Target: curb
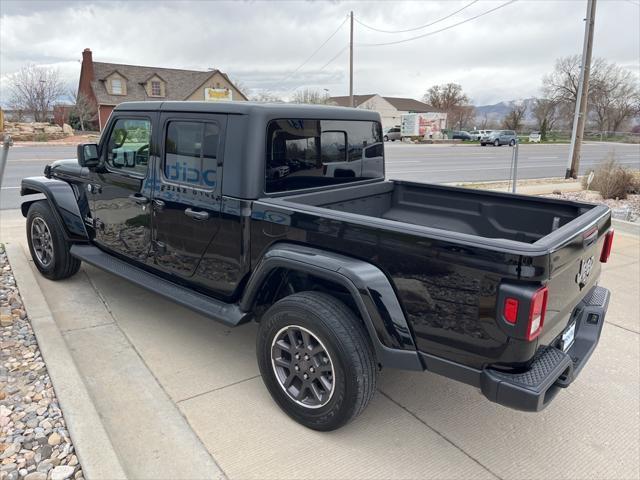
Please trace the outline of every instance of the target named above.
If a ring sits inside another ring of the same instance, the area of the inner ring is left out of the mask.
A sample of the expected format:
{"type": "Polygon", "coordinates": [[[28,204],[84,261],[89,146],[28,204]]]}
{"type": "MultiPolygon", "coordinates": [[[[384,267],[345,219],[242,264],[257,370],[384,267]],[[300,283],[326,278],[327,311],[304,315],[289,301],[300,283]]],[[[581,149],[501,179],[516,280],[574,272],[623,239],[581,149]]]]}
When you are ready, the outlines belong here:
{"type": "Polygon", "coordinates": [[[612,219],[612,225],[616,231],[624,232],[625,233],[640,236],[640,223],[634,222],[630,222],[616,219],[612,219]]]}
{"type": "Polygon", "coordinates": [[[126,479],[127,477],[74,362],[68,350],[66,342],[57,326],[23,249],[17,244],[4,246],[21,296],[58,399],[79,460],[86,478],[90,480],[97,479],[126,479]]]}

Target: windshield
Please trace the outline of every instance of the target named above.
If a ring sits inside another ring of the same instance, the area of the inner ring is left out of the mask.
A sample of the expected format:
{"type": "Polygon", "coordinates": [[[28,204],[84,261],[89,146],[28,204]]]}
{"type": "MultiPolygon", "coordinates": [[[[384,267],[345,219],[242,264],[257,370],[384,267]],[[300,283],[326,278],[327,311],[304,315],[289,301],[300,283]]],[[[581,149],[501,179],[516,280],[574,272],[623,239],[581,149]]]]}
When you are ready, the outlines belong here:
{"type": "Polygon", "coordinates": [[[384,177],[384,154],[381,125],[377,122],[365,121],[312,120],[300,119],[280,119],[271,121],[268,126],[267,136],[267,156],[265,176],[266,186],[265,191],[270,193],[303,189],[365,180],[384,177]]]}

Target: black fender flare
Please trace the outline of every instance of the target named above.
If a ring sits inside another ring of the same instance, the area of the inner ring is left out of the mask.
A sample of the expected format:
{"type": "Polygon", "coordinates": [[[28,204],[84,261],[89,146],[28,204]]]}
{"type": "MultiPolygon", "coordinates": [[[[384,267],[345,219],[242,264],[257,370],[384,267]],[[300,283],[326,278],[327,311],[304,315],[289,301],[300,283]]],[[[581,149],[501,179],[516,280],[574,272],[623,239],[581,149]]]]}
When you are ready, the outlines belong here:
{"type": "Polygon", "coordinates": [[[386,367],[420,371],[424,369],[416,349],[413,336],[395,292],[388,278],[379,268],[367,262],[331,252],[290,243],[277,243],[264,254],[251,275],[239,304],[241,310],[247,312],[253,310],[257,295],[271,272],[278,268],[299,271],[332,281],[346,288],[353,298],[365,325],[375,350],[378,361],[382,366],[386,367]]]}
{"type": "MultiPolygon", "coordinates": [[[[67,240],[73,242],[84,242],[89,241],[89,237],[77,199],[73,188],[69,183],[56,179],[42,176],[24,178],[21,183],[21,195],[44,194],[50,206],[57,218],[63,228],[63,232],[67,240]]],[[[22,214],[26,217],[30,206],[35,200],[27,200],[22,203],[21,208],[22,214]]]]}

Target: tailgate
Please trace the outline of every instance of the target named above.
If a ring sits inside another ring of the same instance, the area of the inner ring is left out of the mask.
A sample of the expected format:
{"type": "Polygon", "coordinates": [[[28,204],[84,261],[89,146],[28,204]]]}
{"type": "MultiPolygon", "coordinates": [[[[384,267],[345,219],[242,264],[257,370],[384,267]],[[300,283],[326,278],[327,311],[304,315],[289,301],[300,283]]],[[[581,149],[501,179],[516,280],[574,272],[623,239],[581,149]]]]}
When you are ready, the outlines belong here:
{"type": "Polygon", "coordinates": [[[598,281],[601,271],[601,255],[607,234],[611,228],[610,210],[604,206],[598,206],[543,239],[551,245],[549,258],[548,273],[549,271],[547,313],[540,339],[540,344],[549,344],[567,327],[572,311],[598,281]]]}

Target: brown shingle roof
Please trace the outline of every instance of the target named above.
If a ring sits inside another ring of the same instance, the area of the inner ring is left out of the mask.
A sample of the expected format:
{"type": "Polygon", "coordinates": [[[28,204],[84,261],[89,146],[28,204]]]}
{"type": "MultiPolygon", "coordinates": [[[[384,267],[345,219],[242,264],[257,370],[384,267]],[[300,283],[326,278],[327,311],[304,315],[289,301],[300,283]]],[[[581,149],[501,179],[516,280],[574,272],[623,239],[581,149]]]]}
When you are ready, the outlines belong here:
{"type": "Polygon", "coordinates": [[[382,97],[387,101],[395,107],[399,111],[404,111],[418,113],[436,112],[440,111],[429,105],[419,101],[411,98],[389,97],[382,97]]]}
{"type": "MultiPolygon", "coordinates": [[[[350,105],[350,96],[335,96],[328,99],[328,103],[338,106],[349,107],[350,105]]],[[[369,99],[376,95],[374,94],[367,95],[354,95],[354,103],[356,107],[367,101],[369,99]]]]}
{"type": "MultiPolygon", "coordinates": [[[[429,105],[414,99],[397,97],[381,97],[383,98],[399,111],[403,111],[419,113],[434,112],[438,112],[439,110],[429,105]]],[[[329,103],[330,103],[340,106],[350,106],[350,96],[336,96],[329,99],[329,103]]],[[[375,96],[375,94],[369,94],[365,95],[354,95],[354,102],[356,107],[357,107],[371,98],[375,96]]]]}
{"type": "Polygon", "coordinates": [[[157,100],[156,96],[152,98],[148,97],[143,85],[155,73],[165,81],[166,92],[165,100],[184,100],[190,95],[209,78],[217,72],[223,76],[232,84],[226,75],[218,70],[206,71],[199,71],[128,65],[97,62],[93,62],[95,78],[91,83],[99,104],[117,104],[127,101],[134,101],[157,100]],[[127,79],[127,95],[109,95],[104,80],[116,71],[127,79]]]}

